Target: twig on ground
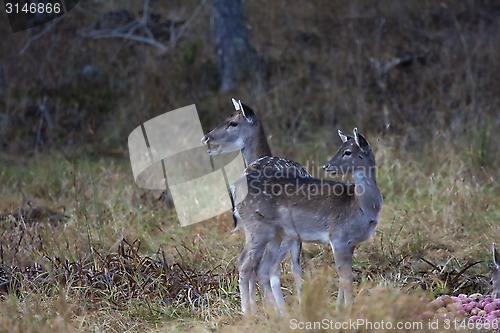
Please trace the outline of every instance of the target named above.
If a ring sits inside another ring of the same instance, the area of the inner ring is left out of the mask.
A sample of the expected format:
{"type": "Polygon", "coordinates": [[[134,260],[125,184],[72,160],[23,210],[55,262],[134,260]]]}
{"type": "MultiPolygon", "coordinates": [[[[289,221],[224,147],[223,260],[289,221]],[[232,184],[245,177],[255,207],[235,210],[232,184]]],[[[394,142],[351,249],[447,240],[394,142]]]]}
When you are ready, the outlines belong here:
{"type": "Polygon", "coordinates": [[[56,24],[62,20],[63,16],[61,16],[53,20],[48,24],[46,26],[43,30],[29,38],[21,49],[19,53],[21,56],[28,49],[33,42],[37,40],[43,36],[54,27],[56,26],[56,24]]]}

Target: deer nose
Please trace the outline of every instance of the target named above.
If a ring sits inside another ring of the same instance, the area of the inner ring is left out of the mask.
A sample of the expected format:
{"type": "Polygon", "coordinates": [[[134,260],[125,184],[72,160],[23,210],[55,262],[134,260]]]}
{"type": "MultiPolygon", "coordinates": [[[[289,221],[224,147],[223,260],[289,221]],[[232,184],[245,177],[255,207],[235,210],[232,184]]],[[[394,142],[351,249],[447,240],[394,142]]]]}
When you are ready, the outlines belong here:
{"type": "Polygon", "coordinates": [[[338,171],[337,167],[333,165],[329,164],[327,164],[323,166],[323,169],[328,173],[333,174],[331,175],[336,175],[338,171]]]}

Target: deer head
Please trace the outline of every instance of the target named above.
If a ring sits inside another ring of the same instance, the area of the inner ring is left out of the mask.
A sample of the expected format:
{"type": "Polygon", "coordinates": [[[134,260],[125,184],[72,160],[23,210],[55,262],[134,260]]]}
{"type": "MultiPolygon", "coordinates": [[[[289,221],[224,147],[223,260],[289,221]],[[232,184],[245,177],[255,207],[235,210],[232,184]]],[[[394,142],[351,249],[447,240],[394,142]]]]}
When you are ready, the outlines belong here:
{"type": "Polygon", "coordinates": [[[359,133],[356,127],[353,131],[353,136],[348,135],[339,130],[338,134],[343,143],[333,158],[327,162],[327,164],[323,167],[325,171],[334,174],[352,174],[358,172],[365,172],[368,177],[372,173],[375,165],[375,159],[370,146],[364,137],[359,133]]]}
{"type": "Polygon", "coordinates": [[[256,132],[261,128],[261,124],[253,110],[249,107],[233,98],[232,100],[235,111],[231,116],[227,118],[218,126],[202,138],[202,143],[208,145],[208,155],[216,155],[228,153],[244,149],[254,137],[256,132]]]}

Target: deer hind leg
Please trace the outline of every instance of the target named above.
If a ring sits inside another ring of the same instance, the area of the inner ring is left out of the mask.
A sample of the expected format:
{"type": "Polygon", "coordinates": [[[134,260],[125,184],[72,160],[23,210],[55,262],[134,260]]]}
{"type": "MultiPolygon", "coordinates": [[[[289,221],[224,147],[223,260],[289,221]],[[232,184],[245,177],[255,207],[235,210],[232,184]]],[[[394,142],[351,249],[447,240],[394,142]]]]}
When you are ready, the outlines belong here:
{"type": "MultiPolygon", "coordinates": [[[[300,256],[302,246],[302,242],[295,240],[290,240],[290,250],[292,265],[292,271],[294,278],[294,282],[298,300],[300,304],[301,297],[302,283],[301,275],[300,256]]],[[[285,254],[286,256],[286,251],[285,254]]]]}
{"type": "Polygon", "coordinates": [[[352,303],[353,295],[353,282],[352,259],[354,247],[350,246],[336,246],[331,243],[334,258],[337,269],[339,276],[339,290],[337,302],[337,308],[341,309],[345,306],[346,309],[349,310],[352,303]]]}

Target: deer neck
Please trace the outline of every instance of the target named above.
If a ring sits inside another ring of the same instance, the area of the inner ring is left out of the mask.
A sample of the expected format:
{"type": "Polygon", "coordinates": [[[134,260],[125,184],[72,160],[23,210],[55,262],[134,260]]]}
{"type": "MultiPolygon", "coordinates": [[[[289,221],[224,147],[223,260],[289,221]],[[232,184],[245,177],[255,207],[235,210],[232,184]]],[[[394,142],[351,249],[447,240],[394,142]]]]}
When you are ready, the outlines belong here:
{"type": "Polygon", "coordinates": [[[271,155],[271,150],[266,138],[266,136],[263,127],[259,124],[255,124],[258,126],[257,131],[250,139],[245,145],[245,146],[242,150],[244,160],[246,165],[248,165],[253,162],[262,157],[271,155]]]}
{"type": "Polygon", "coordinates": [[[377,217],[382,205],[382,197],[377,184],[376,179],[375,170],[375,166],[370,167],[368,173],[364,170],[360,171],[355,171],[353,175],[356,189],[355,194],[358,203],[363,212],[375,214],[377,217]]]}

